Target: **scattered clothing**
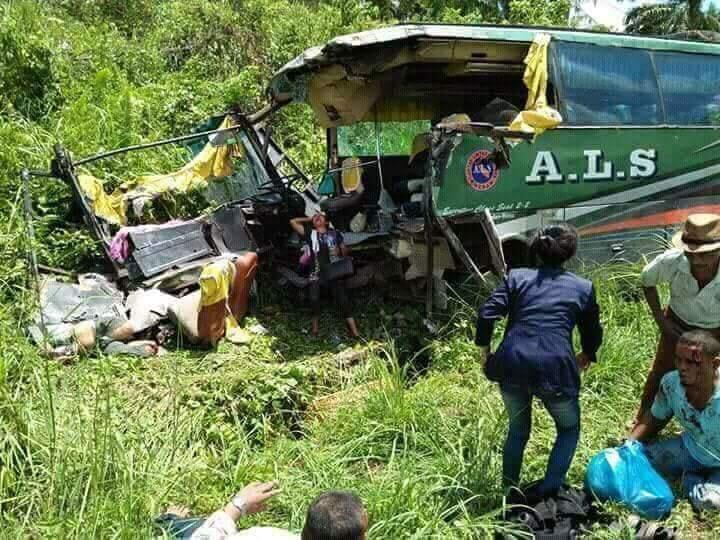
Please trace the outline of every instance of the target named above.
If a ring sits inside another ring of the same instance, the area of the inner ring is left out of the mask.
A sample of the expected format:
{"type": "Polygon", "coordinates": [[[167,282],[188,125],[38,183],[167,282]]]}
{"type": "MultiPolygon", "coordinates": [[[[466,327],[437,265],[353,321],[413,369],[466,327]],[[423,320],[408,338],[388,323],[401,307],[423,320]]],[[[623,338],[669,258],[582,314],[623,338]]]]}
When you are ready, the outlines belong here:
{"type": "Polygon", "coordinates": [[[555,495],[548,497],[533,496],[541,482],[537,482],[524,487],[521,491],[517,489],[512,490],[508,497],[509,508],[505,511],[504,521],[511,525],[512,531],[499,533],[495,537],[509,540],[528,535],[532,538],[560,540],[577,538],[590,531],[590,525],[600,519],[591,497],[582,490],[564,485],[560,487],[555,495]]]}
{"type": "Polygon", "coordinates": [[[701,289],[691,271],[689,262],[683,251],[679,249],[671,249],[659,255],[644,268],[641,275],[641,282],[644,287],[655,287],[662,283],[668,283],[670,287],[670,297],[669,306],[671,311],[688,326],[704,329],[717,329],[720,325],[720,270],[711,282],[701,289]]]}
{"type": "Polygon", "coordinates": [[[115,234],[111,241],[109,249],[111,258],[116,262],[123,263],[129,259],[130,254],[129,227],[123,227],[115,234]]]}

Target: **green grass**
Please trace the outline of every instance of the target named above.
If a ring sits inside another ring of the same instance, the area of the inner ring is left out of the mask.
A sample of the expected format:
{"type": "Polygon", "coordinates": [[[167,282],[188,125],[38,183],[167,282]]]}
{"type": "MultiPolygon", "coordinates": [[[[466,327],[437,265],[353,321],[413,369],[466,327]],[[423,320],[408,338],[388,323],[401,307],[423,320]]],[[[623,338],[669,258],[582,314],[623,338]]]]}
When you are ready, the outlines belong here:
{"type": "MultiPolygon", "coordinates": [[[[432,339],[422,332],[422,315],[415,307],[361,296],[353,301],[370,353],[366,361],[350,368],[337,365],[339,325],[326,316],[322,340],[309,339],[307,312],[260,289],[262,298],[252,317],[271,331],[245,348],[224,344],[213,353],[182,350],[154,359],[86,358],[65,366],[42,358],[24,336],[36,300],[25,256],[29,244],[20,219],[22,201],[18,173],[23,166],[47,170],[54,143],[63,142],[76,158],[125,145],[183,134],[210,115],[237,105],[248,113],[264,105],[264,87],[272,73],[303,50],[338,35],[392,22],[374,2],[292,2],[288,0],[129,0],[125,2],[74,0],[11,0],[0,4],[0,364],[0,538],[139,538],[152,536],[151,520],[169,503],[184,503],[198,513],[211,512],[245,482],[278,478],[284,491],[256,521],[299,529],[308,503],[321,490],[340,487],[357,490],[371,512],[371,538],[485,538],[498,529],[500,450],[506,422],[497,388],[486,381],[476,363],[472,336],[478,293],[459,283],[439,335],[432,339]],[[321,419],[305,412],[315,398],[376,381],[367,397],[321,419]]],[[[607,335],[600,362],[584,377],[582,438],[569,480],[581,484],[587,459],[623,434],[625,422],[633,415],[658,334],[638,296],[632,268],[588,272],[596,279],[607,335]]],[[[39,261],[70,270],[95,268],[99,249],[72,209],[70,189],[59,180],[36,178],[30,184],[36,217],[39,261]]],[[[271,119],[276,138],[309,173],[323,170],[325,140],[308,107],[290,106],[271,119]]],[[[172,171],[186,158],[182,149],[169,148],[105,161],[88,169],[113,185],[135,173],[172,171]]],[[[526,480],[541,476],[554,435],[549,417],[538,409],[524,470],[526,480]]],[[[418,18],[459,22],[490,20],[473,3],[447,5],[440,14],[431,1],[418,18]]],[[[720,520],[697,521],[686,503],[680,503],[670,520],[689,538],[710,537],[720,520]]],[[[530,3],[512,0],[512,22],[538,22],[544,3],[530,3]]],[[[551,2],[560,8],[558,20],[566,20],[567,3],[551,2]]]]}
{"type": "MultiPolygon", "coordinates": [[[[242,484],[255,480],[278,479],[284,490],[266,513],[243,524],[268,523],[300,529],[308,502],[323,489],[342,488],[357,490],[371,513],[371,538],[486,538],[499,528],[501,446],[506,423],[497,387],[485,380],[473,356],[471,311],[467,303],[454,302],[437,339],[426,339],[414,320],[393,340],[389,314],[399,310],[412,314],[408,306],[383,305],[364,296],[356,301],[362,330],[371,338],[367,360],[354,366],[338,366],[334,359],[338,349],[332,334],[341,330],[328,313],[320,341],[306,337],[307,313],[281,301],[262,301],[248,323],[261,322],[271,331],[245,347],[223,344],[211,354],[181,350],[154,359],[90,358],[65,366],[41,359],[6,319],[2,329],[7,392],[2,401],[0,521],[4,537],[146,537],[152,535],[151,520],[167,503],[184,503],[202,515],[220,506],[242,484]],[[321,418],[303,413],[313,398],[377,380],[365,399],[321,418]],[[420,374],[412,367],[418,343],[423,344],[431,366],[420,374]]],[[[581,484],[589,457],[623,435],[624,425],[634,412],[657,334],[643,303],[621,300],[626,281],[610,277],[597,282],[607,336],[599,361],[585,377],[582,398],[583,435],[570,474],[570,482],[581,484]]],[[[538,407],[523,473],[528,480],[542,476],[554,432],[550,417],[538,407]]],[[[669,520],[687,535],[710,538],[717,521],[698,522],[684,501],[669,520]]],[[[598,529],[598,538],[609,534],[598,529]]]]}

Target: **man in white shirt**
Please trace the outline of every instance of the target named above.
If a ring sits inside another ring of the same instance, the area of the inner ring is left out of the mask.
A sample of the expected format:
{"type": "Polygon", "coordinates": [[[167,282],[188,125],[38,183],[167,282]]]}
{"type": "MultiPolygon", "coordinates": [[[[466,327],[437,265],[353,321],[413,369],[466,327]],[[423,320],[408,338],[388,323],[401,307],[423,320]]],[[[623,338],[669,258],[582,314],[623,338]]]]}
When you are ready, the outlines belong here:
{"type": "Polygon", "coordinates": [[[660,338],[654,362],[646,381],[636,422],[650,409],[663,376],[674,368],[674,354],[680,333],[695,329],[703,329],[720,338],[720,276],[718,271],[720,263],[720,216],[712,214],[693,214],[688,217],[682,229],[673,237],[672,242],[675,247],[659,255],[642,270],[641,280],[646,300],[660,331],[660,338]],[[656,286],[662,283],[669,283],[670,297],[669,305],[663,310],[656,286]]]}
{"type": "Polygon", "coordinates": [[[192,533],[191,540],[365,540],[368,527],[368,516],[360,499],[352,493],[341,491],[331,491],[323,493],[314,500],[308,509],[304,526],[300,536],[287,530],[273,527],[255,527],[238,531],[235,522],[241,517],[254,514],[264,510],[266,501],[279,492],[276,482],[250,484],[237,493],[225,506],[206,519],[199,528],[192,533]]]}

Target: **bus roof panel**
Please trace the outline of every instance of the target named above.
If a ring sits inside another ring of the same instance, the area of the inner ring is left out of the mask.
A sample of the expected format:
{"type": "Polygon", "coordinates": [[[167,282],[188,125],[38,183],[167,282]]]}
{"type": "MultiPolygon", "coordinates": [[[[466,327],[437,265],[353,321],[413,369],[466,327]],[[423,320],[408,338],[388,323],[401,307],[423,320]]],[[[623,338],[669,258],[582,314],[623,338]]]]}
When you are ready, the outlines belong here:
{"type": "Polygon", "coordinates": [[[422,39],[429,40],[468,40],[530,43],[538,32],[550,33],[555,40],[593,44],[601,46],[639,48],[643,49],[720,55],[720,44],[654,37],[554,28],[518,26],[482,25],[410,24],[385,27],[337,37],[322,46],[310,48],[281,68],[271,79],[269,87],[270,94],[280,102],[289,98],[302,99],[308,81],[301,82],[298,89],[298,78],[316,68],[334,63],[341,59],[351,63],[355,54],[360,60],[362,51],[381,45],[401,47],[410,42],[422,39]]]}

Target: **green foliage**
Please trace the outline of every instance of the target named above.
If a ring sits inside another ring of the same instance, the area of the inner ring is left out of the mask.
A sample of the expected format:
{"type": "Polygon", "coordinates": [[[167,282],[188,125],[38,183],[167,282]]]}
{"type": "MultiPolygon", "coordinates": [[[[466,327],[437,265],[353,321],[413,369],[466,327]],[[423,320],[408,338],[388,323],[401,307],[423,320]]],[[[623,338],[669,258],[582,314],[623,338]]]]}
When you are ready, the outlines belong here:
{"type": "MultiPolygon", "coordinates": [[[[216,509],[243,483],[276,477],[285,488],[268,512],[241,524],[265,523],[300,529],[308,503],[321,490],[341,487],[359,492],[369,509],[372,538],[488,538],[500,530],[500,445],[506,423],[498,390],[483,378],[471,339],[479,292],[459,286],[440,334],[431,340],[422,329],[422,314],[412,306],[388,303],[381,308],[365,298],[354,298],[362,332],[373,339],[365,360],[351,367],[337,362],[339,322],[328,315],[321,340],[308,340],[306,315],[293,304],[261,305],[254,313],[269,332],[243,348],[225,344],[212,353],[180,349],[154,359],[98,358],[63,366],[42,358],[24,335],[35,306],[34,282],[25,261],[29,245],[22,219],[21,166],[47,170],[54,143],[61,142],[76,156],[185,133],[208,116],[236,106],[250,112],[265,104],[265,84],[272,72],[307,48],[338,35],[403,20],[562,24],[567,13],[567,1],[414,1],[152,0],[10,0],[0,6],[0,362],[0,526],[4,537],[58,538],[151,537],[151,520],[169,503],[187,504],[200,514],[216,509]],[[311,414],[314,399],[347,390],[361,396],[324,416],[311,414]]],[[[656,339],[656,328],[636,294],[634,268],[595,274],[607,337],[599,362],[585,377],[582,439],[570,481],[580,483],[588,458],[623,433],[624,422],[631,417],[656,339]]],[[[73,270],[86,270],[97,265],[99,247],[79,221],[68,186],[56,180],[37,178],[30,181],[40,262],[73,270]]],[[[324,167],[324,137],[307,106],[284,107],[270,122],[277,139],[306,170],[315,173],[324,167]]],[[[167,172],[188,161],[188,151],[181,146],[129,154],[86,169],[113,187],[136,174],[167,172]]],[[[542,475],[555,429],[549,417],[539,409],[523,472],[528,479],[542,475]]],[[[718,526],[716,518],[696,527],[688,506],[682,504],[674,519],[684,535],[696,538],[718,526]]],[[[171,215],[200,211],[206,203],[170,197],[155,210],[171,215]]]]}
{"type": "Polygon", "coordinates": [[[532,0],[514,0],[510,3],[508,21],[514,24],[530,24],[542,26],[566,26],[570,9],[570,0],[555,0],[544,2],[539,2],[532,0]]]}
{"type": "Polygon", "coordinates": [[[59,100],[58,83],[53,63],[52,52],[40,35],[41,29],[41,15],[36,6],[29,2],[10,3],[0,6],[0,111],[9,105],[30,119],[38,119],[44,114],[54,109],[59,100]]]}
{"type": "Polygon", "coordinates": [[[715,9],[703,12],[701,0],[673,0],[665,4],[652,4],[636,7],[629,11],[626,17],[626,31],[632,33],[658,35],[707,30],[713,32],[720,32],[720,19],[715,9]]]}

